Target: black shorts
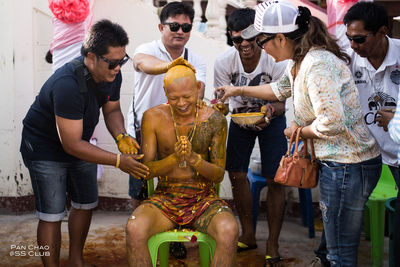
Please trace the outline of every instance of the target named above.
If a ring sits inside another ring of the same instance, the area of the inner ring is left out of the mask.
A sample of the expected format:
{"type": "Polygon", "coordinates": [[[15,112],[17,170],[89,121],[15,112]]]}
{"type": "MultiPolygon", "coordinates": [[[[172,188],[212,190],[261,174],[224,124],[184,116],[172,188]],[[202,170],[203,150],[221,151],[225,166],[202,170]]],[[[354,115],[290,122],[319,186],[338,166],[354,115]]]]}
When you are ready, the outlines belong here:
{"type": "Polygon", "coordinates": [[[232,121],[230,123],[228,137],[226,170],[230,172],[248,172],[249,163],[256,139],[258,137],[260,149],[262,169],[261,173],[263,177],[273,178],[279,165],[280,160],[283,154],[285,154],[287,150],[287,140],[283,132],[286,127],[286,118],[282,116],[276,118],[271,121],[271,124],[261,131],[256,131],[244,129],[232,121]]]}

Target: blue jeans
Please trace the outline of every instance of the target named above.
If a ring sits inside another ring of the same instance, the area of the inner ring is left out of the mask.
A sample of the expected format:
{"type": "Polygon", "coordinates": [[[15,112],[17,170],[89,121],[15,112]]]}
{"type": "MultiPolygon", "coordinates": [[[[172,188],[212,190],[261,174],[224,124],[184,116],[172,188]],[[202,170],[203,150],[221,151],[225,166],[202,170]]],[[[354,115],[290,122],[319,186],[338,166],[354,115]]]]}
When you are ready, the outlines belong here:
{"type": "Polygon", "coordinates": [[[379,179],[382,165],[380,156],[357,164],[347,164],[325,161],[320,161],[319,185],[321,197],[320,202],[320,207],[322,214],[328,253],[327,257],[332,267],[347,266],[357,266],[358,249],[362,227],[365,204],[376,185],[379,179]]]}
{"type": "Polygon", "coordinates": [[[394,266],[400,266],[400,253],[398,253],[400,250],[400,169],[399,167],[395,167],[389,166],[392,173],[398,189],[399,189],[395,206],[394,220],[393,225],[394,226],[393,233],[393,242],[394,262],[394,266]]]}
{"type": "Polygon", "coordinates": [[[98,202],[97,173],[97,165],[92,163],[86,162],[81,160],[76,162],[35,161],[29,160],[24,158],[24,164],[29,170],[32,186],[34,192],[36,209],[36,216],[41,220],[51,222],[56,222],[61,220],[65,217],[66,194],[70,196],[72,208],[87,210],[93,209],[97,206],[98,202]]]}

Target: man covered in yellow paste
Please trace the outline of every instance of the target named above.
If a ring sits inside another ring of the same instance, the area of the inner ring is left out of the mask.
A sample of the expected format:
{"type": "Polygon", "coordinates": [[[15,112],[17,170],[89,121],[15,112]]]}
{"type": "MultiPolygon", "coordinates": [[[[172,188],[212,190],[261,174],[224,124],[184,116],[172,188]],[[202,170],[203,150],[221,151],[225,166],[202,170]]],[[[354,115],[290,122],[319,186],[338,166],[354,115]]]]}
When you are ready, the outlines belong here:
{"type": "Polygon", "coordinates": [[[134,211],[127,224],[127,241],[128,261],[130,266],[152,266],[147,243],[149,238],[154,234],[176,228],[180,226],[189,227],[208,234],[216,240],[216,250],[210,266],[234,266],[238,234],[238,225],[231,211],[223,200],[218,197],[215,186],[223,180],[225,170],[227,125],[225,117],[219,112],[209,107],[197,104],[200,82],[196,81],[194,68],[183,59],[184,65],[178,65],[169,69],[164,78],[164,88],[168,103],[159,105],[148,110],[144,114],[142,124],[142,150],[144,154],[143,163],[149,167],[151,173],[146,178],[160,177],[155,193],[134,211]]]}

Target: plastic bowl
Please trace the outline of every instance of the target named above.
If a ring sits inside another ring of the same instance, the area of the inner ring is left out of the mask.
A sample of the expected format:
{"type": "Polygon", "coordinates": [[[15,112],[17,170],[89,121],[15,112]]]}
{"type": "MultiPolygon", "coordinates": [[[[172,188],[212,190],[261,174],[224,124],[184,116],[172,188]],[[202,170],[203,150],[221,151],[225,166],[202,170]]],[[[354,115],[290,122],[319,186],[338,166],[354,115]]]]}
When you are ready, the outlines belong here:
{"type": "Polygon", "coordinates": [[[258,112],[255,112],[251,113],[243,113],[231,114],[231,118],[235,123],[240,125],[243,126],[249,126],[253,125],[262,118],[263,118],[264,114],[265,113],[258,112]]]}

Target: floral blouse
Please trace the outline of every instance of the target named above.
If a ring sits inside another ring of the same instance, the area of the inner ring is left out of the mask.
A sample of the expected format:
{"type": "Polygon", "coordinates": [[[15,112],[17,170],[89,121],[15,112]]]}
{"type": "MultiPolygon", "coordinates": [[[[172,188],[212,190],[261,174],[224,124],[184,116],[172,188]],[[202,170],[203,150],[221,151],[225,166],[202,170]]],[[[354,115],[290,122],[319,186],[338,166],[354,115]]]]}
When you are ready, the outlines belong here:
{"type": "Polygon", "coordinates": [[[322,139],[314,139],[315,152],[318,159],[324,161],[333,161],[341,163],[358,163],[376,157],[380,154],[379,147],[364,122],[359,100],[359,95],[350,71],[346,63],[327,50],[314,48],[307,53],[301,64],[296,78],[294,82],[291,73],[294,62],[290,60],[283,76],[278,82],[270,84],[275,95],[281,101],[293,95],[294,115],[297,124],[303,126],[311,125],[313,132],[322,139]]]}

